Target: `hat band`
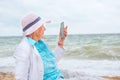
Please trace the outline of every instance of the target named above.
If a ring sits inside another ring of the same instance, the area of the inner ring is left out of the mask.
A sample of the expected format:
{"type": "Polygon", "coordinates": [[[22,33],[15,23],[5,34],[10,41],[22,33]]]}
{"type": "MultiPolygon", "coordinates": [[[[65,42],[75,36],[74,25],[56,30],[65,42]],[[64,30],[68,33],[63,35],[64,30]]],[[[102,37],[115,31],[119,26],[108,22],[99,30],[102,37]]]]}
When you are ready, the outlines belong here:
{"type": "Polygon", "coordinates": [[[30,23],[26,26],[23,28],[23,30],[24,32],[33,25],[38,22],[41,18],[39,16],[38,18],[34,20],[34,21],[30,23]]]}

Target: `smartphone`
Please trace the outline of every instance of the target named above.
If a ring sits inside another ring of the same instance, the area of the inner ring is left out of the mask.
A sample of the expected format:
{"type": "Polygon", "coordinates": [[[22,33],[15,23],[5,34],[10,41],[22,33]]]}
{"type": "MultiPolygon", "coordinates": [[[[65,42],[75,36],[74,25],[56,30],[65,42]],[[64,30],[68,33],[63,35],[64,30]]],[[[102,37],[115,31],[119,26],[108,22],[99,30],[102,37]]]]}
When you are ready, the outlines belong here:
{"type": "Polygon", "coordinates": [[[60,25],[60,30],[61,38],[64,38],[64,22],[61,22],[60,25]]]}

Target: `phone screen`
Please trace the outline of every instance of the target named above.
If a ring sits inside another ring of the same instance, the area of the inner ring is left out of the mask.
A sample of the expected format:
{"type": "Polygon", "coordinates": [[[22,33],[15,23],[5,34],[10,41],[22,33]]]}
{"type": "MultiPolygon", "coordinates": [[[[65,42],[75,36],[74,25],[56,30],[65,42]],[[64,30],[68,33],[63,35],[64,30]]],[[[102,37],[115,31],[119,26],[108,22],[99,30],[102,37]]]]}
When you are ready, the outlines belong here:
{"type": "Polygon", "coordinates": [[[64,22],[61,22],[60,30],[61,32],[60,31],[61,35],[61,38],[64,38],[64,22]]]}

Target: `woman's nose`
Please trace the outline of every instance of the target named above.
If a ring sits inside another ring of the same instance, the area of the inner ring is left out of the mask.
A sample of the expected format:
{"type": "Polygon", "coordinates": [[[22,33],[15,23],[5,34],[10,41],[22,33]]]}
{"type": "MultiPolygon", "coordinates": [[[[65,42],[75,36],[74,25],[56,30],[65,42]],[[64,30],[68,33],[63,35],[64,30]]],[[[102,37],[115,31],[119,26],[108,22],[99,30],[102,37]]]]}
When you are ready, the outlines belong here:
{"type": "Polygon", "coordinates": [[[44,32],[46,29],[44,25],[43,28],[44,32]]]}
{"type": "Polygon", "coordinates": [[[44,29],[45,30],[46,30],[45,26],[44,29]]]}

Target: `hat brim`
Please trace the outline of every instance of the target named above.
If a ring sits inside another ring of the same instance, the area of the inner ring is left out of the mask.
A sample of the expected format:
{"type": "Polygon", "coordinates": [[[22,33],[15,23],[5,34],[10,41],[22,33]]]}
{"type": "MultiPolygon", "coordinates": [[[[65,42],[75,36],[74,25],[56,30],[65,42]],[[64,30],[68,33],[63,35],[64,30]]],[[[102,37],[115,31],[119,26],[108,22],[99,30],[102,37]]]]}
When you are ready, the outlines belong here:
{"type": "Polygon", "coordinates": [[[42,26],[45,22],[44,20],[41,20],[39,21],[32,26],[24,32],[23,31],[23,36],[29,35],[30,34],[37,30],[38,28],[42,26]]]}

